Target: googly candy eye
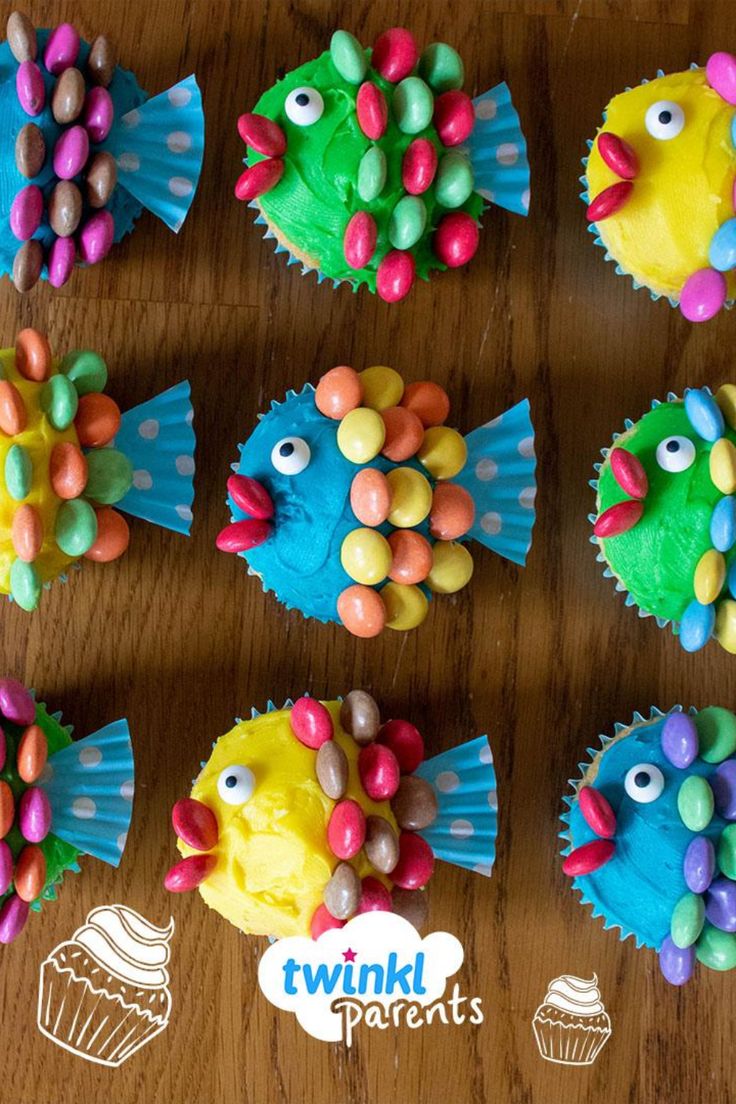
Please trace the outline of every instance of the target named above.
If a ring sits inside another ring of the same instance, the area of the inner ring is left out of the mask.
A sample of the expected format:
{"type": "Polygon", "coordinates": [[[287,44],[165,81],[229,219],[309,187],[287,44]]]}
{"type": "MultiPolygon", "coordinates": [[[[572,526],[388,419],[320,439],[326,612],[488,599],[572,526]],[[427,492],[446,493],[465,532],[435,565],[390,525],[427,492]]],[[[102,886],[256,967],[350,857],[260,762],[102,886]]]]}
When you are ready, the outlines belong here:
{"type": "Polygon", "coordinates": [[[627,772],[624,782],[625,792],[637,803],[647,804],[656,801],[663,791],[665,783],[664,776],[658,767],[650,763],[642,763],[634,766],[627,772]]]}
{"type": "Polygon", "coordinates": [[[217,781],[217,788],[220,798],[229,805],[238,805],[243,804],[249,800],[255,790],[255,778],[252,771],[244,765],[232,765],[221,772],[217,781]]]}
{"type": "Polygon", "coordinates": [[[656,454],[656,460],[660,467],[667,472],[678,473],[687,470],[695,460],[695,447],[691,439],[681,436],[671,436],[662,440],[657,447],[656,454]]]}
{"type": "Polygon", "coordinates": [[[291,91],[285,100],[284,109],[289,120],[297,126],[304,127],[314,124],[321,118],[324,110],[324,102],[322,96],[316,89],[308,87],[300,87],[291,91]]]}
{"type": "Polygon", "coordinates": [[[684,113],[680,105],[671,101],[657,101],[648,108],[645,117],[645,126],[650,135],[656,139],[664,141],[673,139],[679,135],[683,128],[685,123],[684,113]]]}
{"type": "Polygon", "coordinates": [[[287,437],[277,442],[274,446],[271,453],[271,462],[274,468],[282,474],[289,476],[299,474],[309,465],[311,457],[311,451],[306,441],[298,437],[287,437]]]}

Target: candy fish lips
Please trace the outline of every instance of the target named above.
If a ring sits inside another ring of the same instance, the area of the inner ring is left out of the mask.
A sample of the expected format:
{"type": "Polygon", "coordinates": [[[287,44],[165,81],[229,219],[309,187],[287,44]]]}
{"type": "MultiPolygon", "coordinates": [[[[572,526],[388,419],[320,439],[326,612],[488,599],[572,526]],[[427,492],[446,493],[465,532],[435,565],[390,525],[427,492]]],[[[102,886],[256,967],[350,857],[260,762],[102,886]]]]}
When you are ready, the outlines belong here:
{"type": "Polygon", "coordinates": [[[212,853],[219,840],[219,829],[216,817],[208,805],[194,798],[184,798],[177,801],[172,810],[172,821],[178,840],[199,853],[186,856],[171,867],[164,879],[164,885],[171,892],[182,893],[196,889],[213,871],[217,864],[217,855],[212,853]]]}

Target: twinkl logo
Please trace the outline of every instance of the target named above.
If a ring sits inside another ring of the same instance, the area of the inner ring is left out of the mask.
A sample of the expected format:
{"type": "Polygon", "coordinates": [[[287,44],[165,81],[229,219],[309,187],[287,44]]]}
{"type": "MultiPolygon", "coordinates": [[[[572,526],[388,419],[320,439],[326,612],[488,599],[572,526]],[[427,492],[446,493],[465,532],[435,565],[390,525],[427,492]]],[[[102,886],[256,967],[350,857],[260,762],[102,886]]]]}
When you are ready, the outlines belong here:
{"type": "Polygon", "coordinates": [[[456,983],[450,996],[444,997],[448,979],[458,971],[465,957],[461,943],[451,934],[439,931],[422,938],[411,924],[393,913],[375,912],[360,915],[343,927],[325,932],[318,941],[296,936],[280,940],[267,949],[259,965],[259,985],[269,1001],[281,1009],[294,1013],[302,1027],[313,1037],[326,1041],[342,1041],[351,1046],[358,1026],[386,1030],[389,1026],[417,1028],[432,1022],[482,1024],[481,998],[462,996],[456,983]]]}

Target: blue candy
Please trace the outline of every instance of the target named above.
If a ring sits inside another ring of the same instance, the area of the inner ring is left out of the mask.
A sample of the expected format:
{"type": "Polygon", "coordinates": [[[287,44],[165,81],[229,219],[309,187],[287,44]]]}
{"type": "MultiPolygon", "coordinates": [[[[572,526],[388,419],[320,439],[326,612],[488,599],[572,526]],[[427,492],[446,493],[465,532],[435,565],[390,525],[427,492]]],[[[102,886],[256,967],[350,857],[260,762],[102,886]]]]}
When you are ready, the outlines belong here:
{"type": "Polygon", "coordinates": [[[717,551],[724,553],[729,551],[736,542],[736,499],[732,496],[726,496],[719,501],[713,509],[710,525],[710,535],[713,545],[717,551]]]}
{"type": "Polygon", "coordinates": [[[721,225],[711,239],[709,250],[709,262],[712,267],[721,272],[726,272],[736,267],[736,218],[730,218],[721,225]]]}
{"type": "Polygon", "coordinates": [[[685,411],[692,427],[701,438],[710,442],[714,442],[724,435],[724,419],[719,407],[710,393],[703,389],[695,389],[687,392],[684,399],[685,411]]]}
{"type": "Polygon", "coordinates": [[[728,589],[732,597],[736,599],[736,559],[731,564],[727,572],[726,583],[728,589]]]}
{"type": "Polygon", "coordinates": [[[695,652],[703,648],[713,634],[715,623],[715,608],[713,604],[703,605],[695,599],[687,606],[680,623],[679,637],[681,645],[686,652],[695,652]]]}

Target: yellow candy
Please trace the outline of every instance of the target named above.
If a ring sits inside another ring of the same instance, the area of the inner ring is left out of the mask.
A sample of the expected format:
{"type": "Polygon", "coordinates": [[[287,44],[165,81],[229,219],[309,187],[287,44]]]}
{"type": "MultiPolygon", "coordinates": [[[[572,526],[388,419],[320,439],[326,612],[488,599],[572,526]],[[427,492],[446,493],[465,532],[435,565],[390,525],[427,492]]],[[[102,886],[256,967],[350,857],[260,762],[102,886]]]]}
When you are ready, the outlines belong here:
{"type": "Polygon", "coordinates": [[[433,547],[433,564],[426,581],[431,590],[436,593],[451,594],[460,590],[468,583],[473,573],[474,566],[472,556],[468,549],[463,545],[455,542],[437,541],[433,547]]]}
{"type": "Polygon", "coordinates": [[[725,650],[732,654],[736,654],[736,601],[729,599],[724,599],[719,605],[717,610],[714,636],[725,650]]]}
{"type": "Polygon", "coordinates": [[[359,407],[349,412],[341,421],[337,433],[337,444],[342,454],[349,460],[357,464],[368,463],[377,456],[383,446],[385,438],[385,425],[380,415],[375,410],[359,407]]]}
{"type": "Polygon", "coordinates": [[[732,428],[736,428],[736,385],[732,384],[724,384],[718,390],[715,395],[716,401],[728,425],[732,428]]]}
{"type": "Polygon", "coordinates": [[[709,463],[711,479],[721,493],[731,495],[736,489],[736,448],[730,440],[724,437],[716,441],[711,450],[709,463]]]}
{"type": "Polygon", "coordinates": [[[425,432],[422,444],[416,456],[435,479],[449,479],[458,474],[465,465],[467,458],[467,446],[462,436],[455,430],[445,426],[429,427],[425,432]]]}
{"type": "Polygon", "coordinates": [[[697,600],[703,605],[707,605],[715,601],[722,590],[726,574],[726,565],[723,555],[714,548],[703,554],[697,565],[694,576],[694,589],[697,600]]]}
{"type": "Polygon", "coordinates": [[[390,367],[382,366],[372,366],[359,373],[359,378],[363,388],[363,405],[376,411],[381,411],[399,404],[404,392],[404,383],[400,374],[390,367]]]}
{"type": "Polygon", "coordinates": [[[390,524],[398,528],[410,528],[419,524],[428,516],[432,502],[432,490],[428,480],[419,472],[409,467],[400,467],[388,472],[387,477],[391,490],[391,510],[388,516],[390,524]]]}
{"type": "Polygon", "coordinates": [[[375,530],[367,528],[357,528],[346,536],[341,547],[340,557],[343,568],[354,581],[369,586],[374,585],[384,580],[390,571],[392,559],[391,549],[385,537],[375,530]]]}
{"type": "Polygon", "coordinates": [[[423,622],[427,615],[428,609],[428,599],[419,587],[415,585],[404,585],[393,582],[389,582],[380,592],[387,612],[386,627],[401,631],[413,629],[423,622]]]}

